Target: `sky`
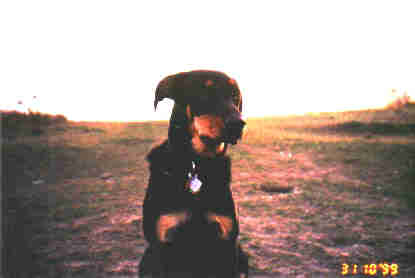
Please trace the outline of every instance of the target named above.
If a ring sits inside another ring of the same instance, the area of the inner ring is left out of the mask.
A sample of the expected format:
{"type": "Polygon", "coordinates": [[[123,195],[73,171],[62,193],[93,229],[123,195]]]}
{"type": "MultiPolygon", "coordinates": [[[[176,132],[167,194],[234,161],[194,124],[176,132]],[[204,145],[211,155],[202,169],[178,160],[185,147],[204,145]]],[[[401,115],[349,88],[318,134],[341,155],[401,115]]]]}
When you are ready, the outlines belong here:
{"type": "Polygon", "coordinates": [[[167,120],[173,103],[170,99],[160,103],[157,112],[153,107],[154,91],[162,77],[175,73],[198,69],[219,70],[236,79],[244,96],[244,117],[258,117],[268,115],[302,114],[308,112],[328,112],[382,107],[390,101],[392,88],[399,93],[406,92],[415,100],[415,42],[414,38],[415,15],[415,1],[354,1],[320,1],[230,1],[132,1],[84,0],[58,1],[27,1],[0,1],[0,109],[27,111],[28,108],[45,113],[62,114],[73,121],[124,121],[167,120]]]}

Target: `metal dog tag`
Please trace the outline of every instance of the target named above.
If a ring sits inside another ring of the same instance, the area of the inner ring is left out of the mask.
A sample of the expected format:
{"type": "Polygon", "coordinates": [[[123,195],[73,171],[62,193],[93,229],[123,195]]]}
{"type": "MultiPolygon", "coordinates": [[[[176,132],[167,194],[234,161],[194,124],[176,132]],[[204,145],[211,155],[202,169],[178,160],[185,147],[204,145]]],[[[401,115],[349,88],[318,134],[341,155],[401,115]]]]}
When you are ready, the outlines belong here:
{"type": "Polygon", "coordinates": [[[198,178],[196,173],[194,176],[192,176],[189,182],[190,183],[189,185],[191,186],[189,186],[192,193],[197,193],[200,189],[202,185],[202,183],[198,178]]]}

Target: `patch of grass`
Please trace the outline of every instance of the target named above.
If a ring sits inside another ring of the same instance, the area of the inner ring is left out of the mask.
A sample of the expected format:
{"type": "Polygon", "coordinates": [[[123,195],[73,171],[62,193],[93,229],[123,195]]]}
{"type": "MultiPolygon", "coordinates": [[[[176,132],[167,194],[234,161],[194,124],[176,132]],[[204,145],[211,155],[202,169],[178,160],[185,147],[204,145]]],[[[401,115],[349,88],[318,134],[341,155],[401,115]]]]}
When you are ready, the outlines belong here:
{"type": "Polygon", "coordinates": [[[52,125],[63,125],[67,124],[67,120],[64,116],[60,115],[52,115],[36,112],[23,113],[15,111],[0,111],[1,116],[2,128],[4,138],[11,139],[24,136],[38,136],[44,134],[48,127],[52,125]]]}
{"type": "Polygon", "coordinates": [[[261,184],[259,187],[262,191],[270,193],[289,193],[293,191],[294,187],[291,185],[282,184],[272,183],[263,183],[265,184],[261,184]]]}
{"type": "Polygon", "coordinates": [[[74,208],[69,205],[61,205],[61,206],[54,209],[49,210],[48,219],[52,221],[61,222],[65,222],[72,221],[77,218],[80,218],[85,216],[90,215],[91,211],[87,205],[84,205],[80,207],[74,208]]]}
{"type": "Polygon", "coordinates": [[[240,207],[248,208],[252,210],[270,211],[272,210],[272,207],[268,204],[265,202],[261,202],[255,201],[257,202],[247,201],[242,201],[238,203],[240,207]]]}
{"type": "Polygon", "coordinates": [[[365,123],[356,121],[351,121],[331,126],[326,128],[326,130],[337,133],[347,133],[354,134],[369,133],[372,135],[385,135],[396,136],[415,135],[415,124],[390,123],[378,122],[365,123]]]}
{"type": "Polygon", "coordinates": [[[123,138],[114,138],[108,141],[108,143],[118,144],[130,146],[128,145],[150,144],[155,140],[149,139],[145,139],[130,137],[127,137],[123,138]]]}
{"type": "Polygon", "coordinates": [[[132,123],[128,124],[121,135],[126,136],[133,136],[141,138],[152,139],[160,137],[167,137],[168,126],[168,122],[166,121],[159,121],[157,122],[132,123]]]}
{"type": "Polygon", "coordinates": [[[346,246],[355,244],[355,243],[360,241],[361,238],[359,234],[348,231],[347,232],[340,228],[340,229],[333,230],[330,234],[330,238],[333,242],[334,247],[335,246],[346,246]]]}
{"type": "Polygon", "coordinates": [[[105,133],[106,131],[104,129],[91,127],[86,126],[82,125],[75,125],[70,128],[75,131],[79,131],[85,133],[105,133]]]}
{"type": "MultiPolygon", "coordinates": [[[[354,212],[359,211],[363,208],[360,199],[364,193],[361,189],[357,189],[353,186],[344,184],[332,183],[328,181],[319,182],[313,181],[315,182],[304,183],[300,188],[304,191],[297,197],[308,204],[321,210],[326,210],[347,211],[354,212]]],[[[315,219],[312,217],[308,216],[309,221],[315,219]]]]}
{"type": "Polygon", "coordinates": [[[67,122],[67,118],[62,115],[52,115],[43,113],[35,112],[24,113],[15,111],[0,111],[3,127],[8,130],[15,128],[17,126],[24,125],[28,123],[32,123],[34,122],[40,125],[45,125],[65,123],[67,122]]]}
{"type": "Polygon", "coordinates": [[[242,160],[244,159],[249,161],[253,161],[254,159],[252,155],[248,152],[238,147],[232,147],[231,149],[230,147],[229,156],[230,156],[232,160],[242,160]]]}
{"type": "Polygon", "coordinates": [[[241,232],[241,235],[240,233],[239,239],[240,243],[244,245],[244,244],[248,244],[252,239],[249,234],[245,234],[241,232]]]}

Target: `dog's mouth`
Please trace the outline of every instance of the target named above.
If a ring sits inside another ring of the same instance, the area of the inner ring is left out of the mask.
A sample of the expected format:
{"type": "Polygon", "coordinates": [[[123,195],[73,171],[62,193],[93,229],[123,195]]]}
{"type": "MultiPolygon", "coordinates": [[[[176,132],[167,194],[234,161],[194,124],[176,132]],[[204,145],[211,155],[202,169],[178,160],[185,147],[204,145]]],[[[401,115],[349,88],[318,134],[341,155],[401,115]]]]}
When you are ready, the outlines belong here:
{"type": "Polygon", "coordinates": [[[219,154],[224,154],[224,150],[225,152],[228,144],[235,145],[241,139],[242,135],[242,131],[238,130],[238,132],[234,132],[235,131],[231,130],[232,132],[226,132],[223,136],[217,137],[212,137],[204,135],[199,135],[200,142],[204,145],[204,148],[207,152],[219,154]]]}
{"type": "Polygon", "coordinates": [[[225,142],[221,140],[218,138],[213,138],[206,136],[200,136],[200,140],[204,143],[204,145],[210,148],[213,147],[215,147],[225,142]]]}
{"type": "Polygon", "coordinates": [[[228,144],[235,145],[242,136],[242,130],[245,123],[241,120],[229,121],[225,123],[218,116],[203,115],[198,117],[194,117],[194,120],[190,128],[190,132],[192,136],[192,145],[195,152],[202,156],[212,157],[224,155],[226,152],[228,144]]]}
{"type": "Polygon", "coordinates": [[[223,139],[219,138],[213,138],[206,136],[200,136],[199,138],[201,143],[203,144],[203,147],[196,151],[201,155],[210,157],[219,156],[225,154],[227,148],[227,144],[223,139]]]}
{"type": "Polygon", "coordinates": [[[225,145],[228,143],[223,140],[215,138],[211,138],[207,136],[200,136],[200,139],[202,142],[206,147],[209,150],[223,149],[225,145]]]}

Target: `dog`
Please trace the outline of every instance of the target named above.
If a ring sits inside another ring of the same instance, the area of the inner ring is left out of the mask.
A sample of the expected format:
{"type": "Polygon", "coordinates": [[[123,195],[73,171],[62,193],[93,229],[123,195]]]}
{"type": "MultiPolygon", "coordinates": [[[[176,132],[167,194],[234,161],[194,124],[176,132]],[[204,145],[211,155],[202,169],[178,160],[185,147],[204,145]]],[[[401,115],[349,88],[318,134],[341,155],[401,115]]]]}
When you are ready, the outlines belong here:
{"type": "Polygon", "coordinates": [[[145,238],[149,244],[139,266],[139,277],[248,277],[248,257],[242,250],[238,240],[239,228],[238,215],[230,187],[231,177],[231,162],[226,153],[229,144],[236,144],[241,137],[245,123],[241,118],[242,106],[242,96],[235,80],[220,72],[203,70],[175,74],[165,78],[158,84],[155,95],[154,110],[161,99],[170,98],[175,102],[169,124],[168,139],[150,151],[147,157],[150,167],[150,178],[143,205],[143,228],[145,238]]]}

